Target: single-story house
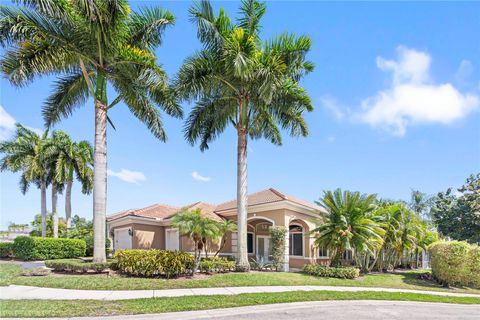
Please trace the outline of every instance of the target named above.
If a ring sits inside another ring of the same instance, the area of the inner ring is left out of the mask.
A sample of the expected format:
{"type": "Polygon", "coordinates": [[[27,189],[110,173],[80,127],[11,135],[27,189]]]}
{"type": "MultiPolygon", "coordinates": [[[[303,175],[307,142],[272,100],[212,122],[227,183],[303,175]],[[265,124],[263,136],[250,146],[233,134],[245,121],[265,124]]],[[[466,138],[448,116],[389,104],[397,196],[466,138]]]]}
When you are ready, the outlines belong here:
{"type": "MultiPolygon", "coordinates": [[[[325,264],[329,262],[328,251],[315,248],[313,237],[309,232],[313,229],[327,211],[319,205],[290,196],[275,189],[270,188],[265,190],[248,195],[248,231],[247,240],[249,257],[257,259],[261,257],[268,259],[271,252],[271,245],[269,231],[270,226],[284,226],[288,228],[289,232],[286,240],[285,263],[284,269],[295,268],[300,268],[307,263],[318,263],[325,264]]],[[[193,243],[188,237],[182,236],[171,224],[172,217],[183,209],[201,209],[202,213],[214,219],[224,219],[237,220],[236,199],[227,202],[217,205],[202,202],[198,202],[181,207],[160,204],[156,204],[140,209],[130,209],[111,215],[107,217],[107,225],[114,249],[149,249],[153,248],[171,250],[181,250],[193,253],[193,243]]],[[[226,245],[220,254],[235,256],[237,251],[237,233],[228,234],[226,245]]]]}

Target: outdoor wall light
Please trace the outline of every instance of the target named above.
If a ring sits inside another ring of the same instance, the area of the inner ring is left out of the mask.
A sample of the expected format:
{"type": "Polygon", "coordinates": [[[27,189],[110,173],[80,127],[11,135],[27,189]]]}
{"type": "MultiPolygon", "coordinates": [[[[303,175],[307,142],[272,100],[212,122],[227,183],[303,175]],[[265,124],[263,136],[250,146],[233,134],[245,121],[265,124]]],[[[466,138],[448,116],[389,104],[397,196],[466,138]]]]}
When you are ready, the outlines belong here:
{"type": "Polygon", "coordinates": [[[133,234],[131,227],[130,229],[129,227],[128,232],[129,236],[132,236],[133,234]]]}

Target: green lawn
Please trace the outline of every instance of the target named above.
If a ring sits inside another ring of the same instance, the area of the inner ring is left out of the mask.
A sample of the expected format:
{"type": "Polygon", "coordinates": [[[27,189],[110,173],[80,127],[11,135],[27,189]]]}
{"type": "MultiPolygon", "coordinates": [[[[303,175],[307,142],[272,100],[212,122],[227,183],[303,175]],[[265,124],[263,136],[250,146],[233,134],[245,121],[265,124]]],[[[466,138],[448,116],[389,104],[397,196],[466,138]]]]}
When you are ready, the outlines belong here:
{"type": "Polygon", "coordinates": [[[416,301],[471,304],[480,304],[480,298],[460,297],[448,297],[423,294],[375,292],[347,292],[314,291],[310,292],[302,292],[301,296],[297,292],[244,294],[229,296],[222,295],[210,296],[195,296],[111,301],[84,300],[68,301],[24,300],[16,300],[0,301],[0,317],[44,317],[101,316],[125,314],[139,314],[211,309],[245,306],[251,305],[308,301],[333,300],[385,300],[416,301]]]}
{"type": "Polygon", "coordinates": [[[354,280],[327,278],[320,278],[299,273],[264,272],[216,274],[208,277],[203,276],[198,279],[162,279],[140,278],[121,276],[91,275],[53,275],[38,277],[27,277],[18,275],[23,270],[17,263],[0,263],[0,287],[11,284],[58,288],[81,289],[115,290],[158,289],[189,288],[212,287],[241,286],[303,285],[353,286],[414,289],[421,290],[480,293],[480,290],[465,288],[444,288],[435,283],[416,279],[416,271],[407,272],[396,274],[388,274],[368,275],[354,280]]]}

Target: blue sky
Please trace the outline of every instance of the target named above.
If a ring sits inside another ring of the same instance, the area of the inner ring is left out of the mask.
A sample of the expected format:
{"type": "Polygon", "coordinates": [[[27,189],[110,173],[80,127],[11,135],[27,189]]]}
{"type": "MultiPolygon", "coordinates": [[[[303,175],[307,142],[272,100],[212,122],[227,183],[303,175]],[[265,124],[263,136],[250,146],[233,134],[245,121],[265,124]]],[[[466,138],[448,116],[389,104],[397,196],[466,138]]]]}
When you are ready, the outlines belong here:
{"type": "MultiPolygon", "coordinates": [[[[284,135],[284,146],[278,147],[263,141],[254,141],[249,143],[249,191],[254,192],[270,186],[312,202],[320,197],[323,190],[340,188],[378,194],[382,197],[407,200],[413,187],[431,195],[448,187],[461,185],[469,174],[480,171],[480,43],[478,39],[480,3],[411,3],[341,3],[306,1],[267,2],[267,12],[263,20],[263,37],[268,38],[283,31],[309,35],[314,43],[308,58],[316,64],[316,70],[302,81],[315,103],[315,111],[306,116],[310,129],[309,137],[296,139],[284,135]]],[[[158,141],[120,104],[111,110],[110,115],[117,129],[108,131],[108,165],[111,172],[108,181],[108,213],[158,203],[182,205],[199,200],[216,203],[234,198],[236,187],[236,140],[234,131],[230,128],[204,153],[184,142],[182,131],[182,121],[163,117],[169,140],[165,144],[158,141]]],[[[25,88],[14,88],[5,79],[1,79],[0,139],[11,135],[12,122],[16,121],[33,128],[42,128],[41,107],[50,90],[53,78],[41,78],[25,88]]],[[[177,17],[177,24],[165,33],[164,45],[157,51],[158,59],[170,75],[174,74],[185,58],[200,47],[194,26],[188,20],[187,11],[191,1],[149,1],[147,5],[159,5],[172,11],[177,17]]],[[[17,174],[1,172],[0,224],[4,229],[9,222],[28,223],[40,208],[39,191],[33,188],[24,196],[19,191],[17,174]]],[[[93,140],[94,127],[93,108],[91,101],[68,118],[54,128],[64,130],[77,140],[93,140]]],[[[74,188],[73,213],[92,218],[92,197],[81,195],[78,183],[74,188]]],[[[238,2],[214,2],[215,9],[224,6],[231,15],[236,15],[238,2]]],[[[187,114],[191,106],[184,103],[184,109],[187,114]]],[[[60,215],[64,214],[61,196],[60,215]]]]}

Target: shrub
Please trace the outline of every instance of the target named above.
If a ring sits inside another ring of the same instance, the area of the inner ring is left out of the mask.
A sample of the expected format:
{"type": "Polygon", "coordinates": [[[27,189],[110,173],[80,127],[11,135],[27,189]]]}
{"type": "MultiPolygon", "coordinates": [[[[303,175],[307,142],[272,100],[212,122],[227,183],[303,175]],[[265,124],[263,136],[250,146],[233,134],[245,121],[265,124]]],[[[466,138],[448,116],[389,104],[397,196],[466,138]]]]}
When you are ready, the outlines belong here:
{"type": "Polygon", "coordinates": [[[8,258],[13,257],[13,243],[2,242],[1,244],[0,242],[0,258],[8,258]]]}
{"type": "Polygon", "coordinates": [[[480,287],[480,248],[476,245],[471,245],[463,241],[441,241],[433,244],[429,247],[430,259],[433,274],[438,281],[445,285],[454,285],[480,287]]]}
{"type": "Polygon", "coordinates": [[[320,265],[308,264],[303,267],[303,272],[307,274],[322,277],[338,278],[349,279],[353,279],[359,277],[359,269],[351,267],[332,267],[320,265]]]}
{"type": "Polygon", "coordinates": [[[107,269],[111,269],[111,267],[114,261],[108,261],[104,263],[87,262],[80,259],[60,259],[56,260],[49,260],[45,261],[45,265],[49,268],[53,269],[55,271],[71,272],[85,273],[90,271],[97,272],[101,272],[107,269]]]}
{"type": "Polygon", "coordinates": [[[193,255],[182,251],[150,250],[130,249],[128,250],[120,250],[116,252],[114,257],[117,261],[117,268],[122,272],[137,276],[144,276],[149,277],[162,275],[168,278],[185,274],[191,272],[194,267],[195,259],[193,255]]]}
{"type": "MultiPolygon", "coordinates": [[[[94,239],[93,235],[89,234],[82,238],[81,239],[85,240],[86,244],[86,256],[93,256],[94,244],[94,239]]],[[[105,239],[105,247],[107,256],[110,252],[110,249],[111,243],[109,238],[107,236],[105,239]]]]}
{"type": "Polygon", "coordinates": [[[283,268],[285,253],[285,242],[286,236],[288,231],[287,231],[286,227],[280,226],[275,227],[271,227],[270,232],[272,244],[272,266],[276,271],[284,269],[283,268]]]}
{"type": "Polygon", "coordinates": [[[25,260],[40,260],[53,259],[72,258],[84,256],[85,254],[86,245],[84,240],[76,239],[54,238],[44,238],[36,237],[20,236],[15,239],[13,245],[13,255],[17,258],[25,260]]]}
{"type": "Polygon", "coordinates": [[[200,270],[207,273],[216,272],[227,272],[231,271],[235,269],[235,261],[228,260],[227,258],[215,257],[211,257],[213,258],[206,258],[202,259],[199,266],[200,270]]]}

